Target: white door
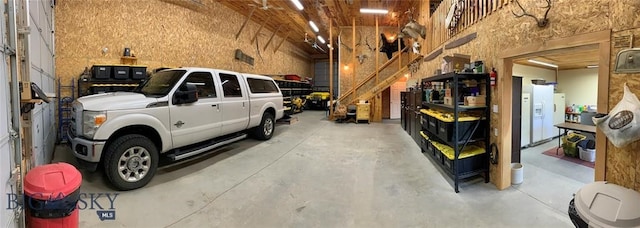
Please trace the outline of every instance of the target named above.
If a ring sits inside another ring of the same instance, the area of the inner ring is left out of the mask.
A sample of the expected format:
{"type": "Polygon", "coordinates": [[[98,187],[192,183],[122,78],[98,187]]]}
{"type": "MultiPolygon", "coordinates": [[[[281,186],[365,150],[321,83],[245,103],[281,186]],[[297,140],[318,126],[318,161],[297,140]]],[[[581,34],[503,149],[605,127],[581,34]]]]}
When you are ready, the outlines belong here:
{"type": "MultiPolygon", "coordinates": [[[[555,93],[554,96],[554,104],[553,125],[565,122],[565,113],[566,101],[565,94],[563,93],[555,93]]],[[[553,137],[554,137],[559,135],[559,131],[557,127],[553,127],[553,132],[554,130],[553,137]]]]}
{"type": "Polygon", "coordinates": [[[233,133],[243,130],[248,126],[250,109],[248,98],[248,92],[243,88],[248,88],[241,76],[231,72],[219,72],[218,74],[222,89],[222,108],[221,106],[222,113],[222,135],[233,133]]]}
{"type": "Polygon", "coordinates": [[[216,137],[220,135],[222,113],[220,106],[220,94],[217,90],[214,82],[214,78],[212,74],[208,72],[192,72],[183,83],[195,83],[198,90],[198,101],[188,104],[170,105],[170,115],[171,131],[174,147],[180,147],[216,137]],[[198,118],[194,118],[197,114],[198,118]]]}
{"type": "Polygon", "coordinates": [[[521,118],[521,144],[524,148],[524,146],[528,146],[531,142],[531,107],[531,94],[529,93],[523,93],[522,96],[522,101],[521,105],[522,109],[521,118]]]}
{"type": "Polygon", "coordinates": [[[390,119],[397,119],[401,118],[401,104],[400,93],[401,91],[405,91],[405,82],[396,82],[391,86],[390,91],[390,119]]]}

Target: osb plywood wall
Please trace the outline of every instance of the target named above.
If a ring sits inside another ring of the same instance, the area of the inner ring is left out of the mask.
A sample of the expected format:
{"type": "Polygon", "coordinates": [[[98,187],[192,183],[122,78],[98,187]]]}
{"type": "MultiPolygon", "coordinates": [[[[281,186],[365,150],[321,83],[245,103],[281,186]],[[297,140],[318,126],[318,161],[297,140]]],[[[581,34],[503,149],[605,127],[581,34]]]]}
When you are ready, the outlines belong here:
{"type": "MultiPolygon", "coordinates": [[[[640,142],[635,142],[623,148],[617,148],[609,142],[607,145],[606,170],[606,177],[607,181],[640,191],[640,142]]],[[[612,73],[610,77],[609,100],[609,111],[618,104],[623,96],[624,92],[623,88],[625,83],[636,96],[640,96],[640,73],[632,74],[620,74],[612,73]]],[[[613,37],[625,35],[634,35],[634,41],[633,47],[640,48],[640,19],[636,15],[636,22],[627,26],[635,28],[627,30],[625,27],[614,28],[613,37]]],[[[615,66],[615,60],[617,53],[623,49],[614,47],[612,43],[611,69],[614,70],[615,66]]],[[[636,4],[635,12],[640,11],[640,7],[636,4]]],[[[626,8],[621,10],[627,10],[626,8]]]]}
{"type": "MultiPolygon", "coordinates": [[[[458,53],[470,55],[472,60],[483,60],[486,66],[498,69],[502,68],[499,57],[502,50],[514,49],[534,43],[580,34],[612,29],[614,35],[621,33],[635,33],[636,37],[640,37],[640,14],[640,2],[633,0],[618,1],[598,0],[585,1],[580,4],[567,0],[553,1],[553,6],[549,13],[550,27],[539,29],[531,17],[514,18],[511,11],[516,5],[509,5],[505,8],[494,13],[455,37],[451,41],[477,31],[477,38],[473,41],[460,47],[445,51],[437,59],[424,63],[414,80],[431,75],[433,71],[440,67],[442,56],[458,53]]],[[[640,150],[640,142],[623,149],[614,148],[610,143],[607,148],[606,177],[608,181],[628,187],[640,190],[640,158],[638,154],[640,150]]],[[[627,82],[635,93],[640,94],[640,77],[628,75],[611,74],[610,87],[610,109],[618,101],[622,94],[622,83],[627,82]]],[[[541,1],[529,0],[519,1],[535,15],[541,15],[545,12],[533,7],[541,1]]],[[[493,89],[492,104],[499,104],[501,98],[499,89],[493,89]]],[[[499,114],[493,113],[491,119],[492,126],[499,126],[499,114]]],[[[491,141],[501,145],[501,132],[497,138],[492,135],[491,141]]],[[[496,174],[495,166],[492,170],[492,179],[495,180],[496,174]]],[[[618,49],[612,49],[612,54],[617,53],[618,49]]],[[[499,79],[505,77],[498,72],[499,79]]],[[[640,43],[636,40],[636,46],[640,43]]]]}
{"type": "Polygon", "coordinates": [[[273,32],[263,28],[257,39],[258,46],[249,42],[259,27],[259,23],[249,22],[236,41],[235,36],[244,21],[245,17],[227,8],[215,1],[206,1],[205,9],[199,9],[199,5],[174,4],[156,0],[129,1],[125,0],[91,0],[85,1],[63,0],[58,2],[55,8],[56,48],[56,72],[65,84],[73,77],[77,78],[86,67],[90,67],[94,64],[119,64],[125,47],[129,47],[138,59],[136,64],[148,66],[148,70],[166,66],[171,67],[189,66],[217,68],[242,72],[265,74],[295,74],[305,77],[312,77],[312,61],[304,56],[299,49],[286,41],[274,54],[275,48],[283,38],[285,34],[281,32],[274,37],[269,47],[265,51],[263,48],[273,32]],[[240,49],[245,53],[254,58],[254,66],[235,60],[234,55],[236,49],[240,49]]]}

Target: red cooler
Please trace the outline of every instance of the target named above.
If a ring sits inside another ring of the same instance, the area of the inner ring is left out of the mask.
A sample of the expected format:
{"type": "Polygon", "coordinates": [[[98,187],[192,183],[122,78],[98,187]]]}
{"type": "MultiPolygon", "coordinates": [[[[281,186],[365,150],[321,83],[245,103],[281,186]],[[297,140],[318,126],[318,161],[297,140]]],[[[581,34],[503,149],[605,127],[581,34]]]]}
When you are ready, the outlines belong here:
{"type": "Polygon", "coordinates": [[[66,163],[55,163],[36,167],[30,170],[26,175],[24,181],[24,189],[25,197],[24,206],[26,209],[26,226],[32,228],[77,228],[79,224],[79,212],[77,209],[77,204],[80,194],[80,187],[82,180],[82,174],[73,166],[66,163]]]}

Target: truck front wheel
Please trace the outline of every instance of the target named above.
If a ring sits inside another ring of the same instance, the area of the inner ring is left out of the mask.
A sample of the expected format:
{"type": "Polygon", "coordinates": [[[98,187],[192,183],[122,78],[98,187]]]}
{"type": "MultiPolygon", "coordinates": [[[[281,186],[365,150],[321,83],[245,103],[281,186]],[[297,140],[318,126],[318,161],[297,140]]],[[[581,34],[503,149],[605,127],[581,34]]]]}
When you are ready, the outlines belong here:
{"type": "Polygon", "coordinates": [[[111,184],[118,190],[133,190],[144,186],[150,182],[156,171],[159,157],[156,147],[147,137],[135,134],[126,135],[116,139],[107,149],[104,162],[105,173],[111,184]]]}
{"type": "Polygon", "coordinates": [[[260,125],[253,129],[252,135],[257,139],[262,140],[267,140],[271,138],[274,132],[275,126],[275,122],[274,117],[271,113],[267,112],[266,111],[263,115],[260,125]]]}

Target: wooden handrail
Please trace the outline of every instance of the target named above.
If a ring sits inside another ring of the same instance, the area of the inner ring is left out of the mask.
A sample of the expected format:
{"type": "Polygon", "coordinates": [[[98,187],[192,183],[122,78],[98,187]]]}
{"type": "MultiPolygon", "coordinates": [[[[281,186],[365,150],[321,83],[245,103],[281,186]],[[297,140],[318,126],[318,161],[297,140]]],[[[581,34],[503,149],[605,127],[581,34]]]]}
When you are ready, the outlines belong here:
{"type": "Polygon", "coordinates": [[[418,61],[422,61],[423,57],[424,56],[418,55],[407,64],[403,67],[394,73],[384,79],[379,83],[375,85],[366,92],[355,98],[350,101],[350,103],[354,103],[360,100],[367,100],[371,98],[377,94],[381,92],[392,84],[396,82],[408,69],[410,64],[414,63],[418,61]]]}
{"type": "MultiPolygon", "coordinates": [[[[355,91],[360,88],[374,78],[376,74],[376,71],[374,71],[369,75],[362,81],[357,84],[346,92],[342,94],[338,100],[341,102],[355,91]]],[[[378,70],[381,71],[385,68],[389,66],[394,61],[400,57],[404,51],[408,50],[409,46],[407,46],[399,52],[399,54],[394,56],[382,65],[378,70]]]]}

